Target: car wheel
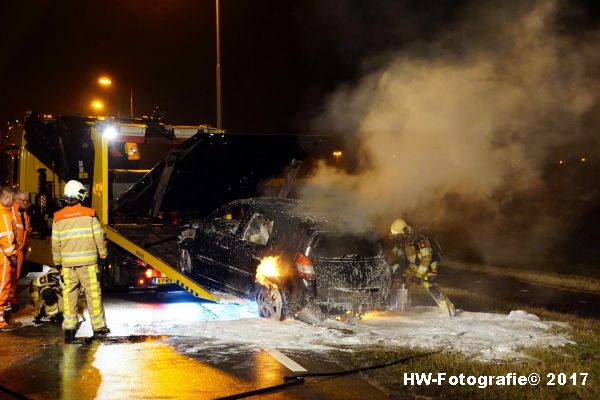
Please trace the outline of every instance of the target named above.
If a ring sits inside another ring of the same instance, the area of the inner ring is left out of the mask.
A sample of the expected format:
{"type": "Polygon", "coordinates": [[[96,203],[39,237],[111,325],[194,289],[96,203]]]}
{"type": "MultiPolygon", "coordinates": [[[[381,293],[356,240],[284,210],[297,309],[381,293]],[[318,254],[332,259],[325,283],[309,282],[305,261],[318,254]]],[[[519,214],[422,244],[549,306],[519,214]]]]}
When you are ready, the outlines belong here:
{"type": "Polygon", "coordinates": [[[278,320],[283,320],[286,315],[286,300],[285,296],[277,286],[271,286],[267,287],[261,285],[257,294],[257,300],[258,310],[260,317],[278,320]]]}
{"type": "Polygon", "coordinates": [[[178,267],[180,271],[186,274],[191,275],[193,267],[192,260],[192,258],[190,252],[187,248],[181,248],[180,250],[178,262],[178,267]]]}

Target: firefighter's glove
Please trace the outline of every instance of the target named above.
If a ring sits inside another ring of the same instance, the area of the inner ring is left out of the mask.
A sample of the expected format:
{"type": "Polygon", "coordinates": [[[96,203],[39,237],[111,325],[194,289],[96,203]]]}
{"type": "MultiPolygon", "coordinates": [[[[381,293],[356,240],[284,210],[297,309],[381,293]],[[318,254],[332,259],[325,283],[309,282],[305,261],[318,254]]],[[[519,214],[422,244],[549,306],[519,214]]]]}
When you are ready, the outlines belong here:
{"type": "Polygon", "coordinates": [[[438,283],[438,274],[436,273],[429,273],[427,276],[427,280],[432,283],[438,283]]]}
{"type": "Polygon", "coordinates": [[[428,269],[428,267],[420,266],[416,269],[415,276],[421,279],[425,279],[427,275],[428,269]]]}
{"type": "Polygon", "coordinates": [[[416,272],[415,270],[411,270],[410,266],[409,268],[404,274],[404,282],[410,285],[419,285],[422,283],[422,279],[416,276],[416,272]]]}
{"type": "Polygon", "coordinates": [[[17,257],[16,255],[13,255],[9,256],[9,261],[12,268],[16,268],[18,263],[17,257]]]}
{"type": "Polygon", "coordinates": [[[60,272],[62,268],[62,265],[60,264],[56,264],[55,263],[54,268],[60,272]]]}

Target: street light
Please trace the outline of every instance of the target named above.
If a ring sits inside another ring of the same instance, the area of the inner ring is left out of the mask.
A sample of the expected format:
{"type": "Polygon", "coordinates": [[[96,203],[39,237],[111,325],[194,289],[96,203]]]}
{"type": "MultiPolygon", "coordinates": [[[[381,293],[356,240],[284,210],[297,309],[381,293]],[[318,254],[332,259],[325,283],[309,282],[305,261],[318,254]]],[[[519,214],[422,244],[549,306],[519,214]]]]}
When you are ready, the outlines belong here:
{"type": "MultiPolygon", "coordinates": [[[[99,77],[97,83],[101,86],[105,88],[112,86],[112,81],[110,77],[105,76],[101,76],[102,77],[99,77]]],[[[133,118],[133,90],[134,89],[130,88],[130,117],[133,118]]]]}
{"type": "Polygon", "coordinates": [[[104,103],[100,100],[93,100],[90,105],[91,105],[91,108],[96,111],[102,111],[104,108],[104,103]]]}
{"type": "Polygon", "coordinates": [[[98,79],[98,83],[99,85],[104,87],[108,87],[112,85],[112,81],[109,77],[103,76],[98,79]]]}

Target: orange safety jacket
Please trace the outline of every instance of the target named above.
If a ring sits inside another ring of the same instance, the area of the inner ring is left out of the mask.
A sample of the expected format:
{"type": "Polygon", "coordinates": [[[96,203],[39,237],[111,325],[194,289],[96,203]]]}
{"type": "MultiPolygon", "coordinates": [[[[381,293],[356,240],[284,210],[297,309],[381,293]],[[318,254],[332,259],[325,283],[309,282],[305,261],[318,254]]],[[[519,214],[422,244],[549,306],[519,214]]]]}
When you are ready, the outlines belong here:
{"type": "Polygon", "coordinates": [[[23,249],[25,245],[28,233],[30,229],[30,219],[26,211],[20,211],[20,205],[15,201],[13,204],[13,215],[15,223],[15,227],[17,250],[19,251],[23,249]]]}
{"type": "Polygon", "coordinates": [[[108,255],[106,242],[103,230],[95,214],[95,210],[91,208],[85,207],[77,204],[72,206],[67,206],[54,214],[54,219],[52,229],[52,249],[54,265],[61,265],[65,267],[83,266],[88,265],[97,264],[97,258],[105,259],[108,255]]]}
{"type": "Polygon", "coordinates": [[[6,257],[16,254],[16,242],[14,224],[13,213],[11,207],[6,207],[0,204],[0,252],[1,250],[6,257]]]}

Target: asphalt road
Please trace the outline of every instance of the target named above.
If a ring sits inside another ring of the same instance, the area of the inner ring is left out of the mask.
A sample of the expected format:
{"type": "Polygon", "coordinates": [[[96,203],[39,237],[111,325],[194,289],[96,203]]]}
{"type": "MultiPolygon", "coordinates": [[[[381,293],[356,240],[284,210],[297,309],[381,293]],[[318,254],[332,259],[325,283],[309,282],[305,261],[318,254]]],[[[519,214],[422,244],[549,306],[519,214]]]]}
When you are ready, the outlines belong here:
{"type": "MultiPolygon", "coordinates": [[[[0,385],[27,398],[44,399],[210,399],[283,383],[283,376],[302,369],[309,371],[335,371],[341,368],[328,360],[326,355],[314,351],[278,352],[276,342],[270,349],[252,349],[234,346],[202,346],[202,351],[194,351],[200,338],[177,335],[148,336],[144,335],[126,336],[111,335],[106,341],[87,343],[81,338],[77,344],[63,344],[61,327],[47,323],[39,326],[25,326],[13,332],[0,332],[0,385]]],[[[278,399],[386,399],[386,395],[356,375],[342,377],[311,379],[302,384],[260,397],[278,399]]],[[[115,325],[122,319],[135,319],[139,313],[122,307],[122,300],[108,295],[105,300],[106,311],[115,325]]],[[[138,297],[144,308],[163,308],[166,302],[151,297],[138,297]]],[[[14,398],[1,390],[0,398],[14,398]]],[[[140,317],[140,323],[153,323],[140,317]]],[[[24,311],[16,315],[24,319],[24,311]]],[[[80,331],[87,329],[85,321],[80,331]]]]}

